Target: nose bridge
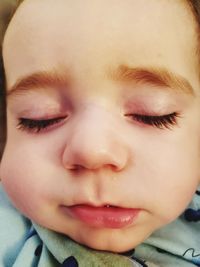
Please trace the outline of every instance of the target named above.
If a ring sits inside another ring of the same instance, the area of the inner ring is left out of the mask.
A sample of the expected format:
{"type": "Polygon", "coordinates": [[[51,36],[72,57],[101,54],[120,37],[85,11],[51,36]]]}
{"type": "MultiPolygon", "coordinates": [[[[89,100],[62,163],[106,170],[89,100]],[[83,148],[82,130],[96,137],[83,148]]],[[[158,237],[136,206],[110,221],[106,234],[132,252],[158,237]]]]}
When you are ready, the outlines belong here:
{"type": "Polygon", "coordinates": [[[82,134],[90,135],[90,142],[92,136],[96,141],[97,137],[101,138],[105,140],[107,139],[106,137],[107,135],[112,133],[114,128],[110,126],[113,125],[115,120],[114,117],[109,110],[102,106],[103,107],[98,106],[94,105],[96,106],[90,106],[80,115],[79,122],[76,126],[76,128],[80,128],[82,130],[82,134]]]}
{"type": "Polygon", "coordinates": [[[125,148],[122,141],[117,134],[119,129],[117,129],[117,124],[113,115],[109,111],[102,107],[91,107],[91,106],[86,109],[78,114],[74,126],[71,131],[69,137],[67,141],[66,146],[63,157],[64,164],[66,168],[71,169],[81,168],[79,167],[90,169],[96,169],[105,166],[111,166],[116,169],[120,169],[125,164],[126,158],[125,148]]]}
{"type": "Polygon", "coordinates": [[[100,111],[100,110],[96,108],[92,108],[87,110],[81,114],[80,115],[74,128],[74,129],[71,134],[71,140],[69,146],[71,146],[73,149],[75,153],[81,153],[83,151],[88,150],[88,153],[102,153],[106,148],[109,144],[109,137],[107,136],[111,135],[112,130],[109,126],[108,121],[111,121],[111,118],[108,117],[105,111],[100,111]]]}

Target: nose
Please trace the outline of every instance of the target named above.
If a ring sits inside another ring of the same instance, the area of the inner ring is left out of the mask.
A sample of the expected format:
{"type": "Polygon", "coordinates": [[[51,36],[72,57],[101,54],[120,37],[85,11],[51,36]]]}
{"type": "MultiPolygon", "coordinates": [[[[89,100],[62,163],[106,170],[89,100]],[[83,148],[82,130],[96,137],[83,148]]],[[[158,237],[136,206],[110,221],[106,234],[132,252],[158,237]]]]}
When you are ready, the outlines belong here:
{"type": "Polygon", "coordinates": [[[66,143],[62,158],[64,167],[71,170],[86,169],[95,170],[103,168],[110,168],[116,171],[122,170],[126,165],[128,161],[129,154],[127,145],[126,145],[124,136],[122,133],[122,126],[118,125],[115,121],[113,117],[107,112],[101,112],[100,110],[92,109],[89,110],[91,111],[82,113],[75,119],[74,126],[70,130],[66,143]]]}

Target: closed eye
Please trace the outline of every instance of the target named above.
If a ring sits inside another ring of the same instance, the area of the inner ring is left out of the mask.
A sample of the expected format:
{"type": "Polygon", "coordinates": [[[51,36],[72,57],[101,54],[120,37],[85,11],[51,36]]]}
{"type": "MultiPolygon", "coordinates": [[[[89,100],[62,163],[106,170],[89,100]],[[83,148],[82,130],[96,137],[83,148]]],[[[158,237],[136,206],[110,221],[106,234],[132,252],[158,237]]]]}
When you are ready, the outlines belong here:
{"type": "Polygon", "coordinates": [[[19,123],[18,121],[17,129],[24,130],[24,131],[38,133],[47,129],[54,125],[58,124],[66,118],[66,115],[65,117],[61,117],[48,119],[42,120],[37,120],[25,118],[19,118],[19,123]]]}
{"type": "Polygon", "coordinates": [[[130,117],[132,121],[133,120],[141,123],[144,124],[159,128],[160,129],[170,129],[174,126],[177,125],[177,118],[180,117],[180,114],[176,112],[173,113],[160,116],[149,115],[137,114],[127,114],[124,116],[130,117]]]}

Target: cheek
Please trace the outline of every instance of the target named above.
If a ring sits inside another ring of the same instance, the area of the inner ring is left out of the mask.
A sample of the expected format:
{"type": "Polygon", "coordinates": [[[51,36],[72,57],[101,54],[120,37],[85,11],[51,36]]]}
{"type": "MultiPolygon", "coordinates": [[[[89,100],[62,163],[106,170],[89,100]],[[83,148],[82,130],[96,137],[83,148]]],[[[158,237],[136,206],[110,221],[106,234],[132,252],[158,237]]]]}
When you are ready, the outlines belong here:
{"type": "MultiPolygon", "coordinates": [[[[171,153],[167,155],[163,154],[164,160],[160,159],[160,165],[158,162],[158,174],[157,187],[157,191],[159,195],[160,201],[158,200],[157,206],[156,208],[161,211],[162,215],[166,221],[172,221],[181,214],[191,201],[194,194],[199,184],[200,177],[199,164],[199,159],[197,153],[186,148],[174,150],[174,153],[172,153],[173,149],[171,149],[171,153]]],[[[156,189],[156,183],[155,186],[156,189]]]]}
{"type": "Polygon", "coordinates": [[[4,154],[1,164],[1,170],[2,184],[4,188],[12,202],[14,206],[22,212],[22,213],[30,215],[35,214],[43,200],[42,199],[42,195],[41,188],[44,188],[40,184],[42,179],[39,179],[34,171],[34,165],[32,165],[30,157],[23,156],[18,153],[12,153],[7,149],[4,154]]]}
{"type": "Polygon", "coordinates": [[[150,143],[148,138],[143,138],[143,145],[138,148],[137,153],[137,157],[135,159],[135,168],[133,167],[132,171],[137,182],[136,186],[133,178],[131,182],[144,198],[142,203],[149,210],[163,223],[168,223],[177,218],[185,209],[191,200],[200,182],[200,169],[199,146],[199,142],[196,135],[192,134],[188,135],[180,133],[172,138],[169,138],[169,134],[165,139],[164,132],[162,132],[162,137],[161,135],[156,138],[152,138],[150,143]]]}

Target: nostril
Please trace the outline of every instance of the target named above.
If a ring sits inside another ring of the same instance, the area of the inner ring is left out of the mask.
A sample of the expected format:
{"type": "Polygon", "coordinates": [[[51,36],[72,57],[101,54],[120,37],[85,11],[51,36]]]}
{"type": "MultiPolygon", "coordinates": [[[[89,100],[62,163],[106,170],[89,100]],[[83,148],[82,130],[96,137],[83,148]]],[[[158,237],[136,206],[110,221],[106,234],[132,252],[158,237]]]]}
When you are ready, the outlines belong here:
{"type": "Polygon", "coordinates": [[[65,165],[65,168],[72,171],[80,171],[84,169],[85,169],[85,167],[79,164],[73,164],[71,165],[65,165]]]}
{"type": "Polygon", "coordinates": [[[124,167],[123,164],[117,163],[117,162],[112,163],[108,163],[107,164],[106,159],[104,163],[102,160],[95,161],[94,159],[92,160],[87,162],[79,163],[75,164],[73,163],[64,164],[65,169],[67,169],[71,171],[82,171],[87,169],[90,170],[96,170],[103,167],[112,170],[114,172],[119,172],[124,167]]]}
{"type": "Polygon", "coordinates": [[[114,172],[118,172],[123,168],[121,166],[116,164],[117,165],[111,164],[109,166],[112,171],[114,172]]]}

